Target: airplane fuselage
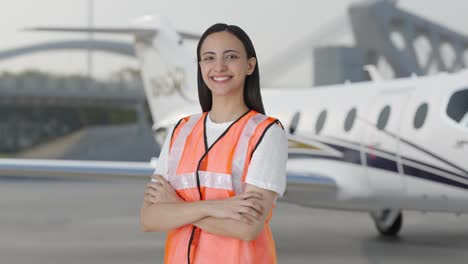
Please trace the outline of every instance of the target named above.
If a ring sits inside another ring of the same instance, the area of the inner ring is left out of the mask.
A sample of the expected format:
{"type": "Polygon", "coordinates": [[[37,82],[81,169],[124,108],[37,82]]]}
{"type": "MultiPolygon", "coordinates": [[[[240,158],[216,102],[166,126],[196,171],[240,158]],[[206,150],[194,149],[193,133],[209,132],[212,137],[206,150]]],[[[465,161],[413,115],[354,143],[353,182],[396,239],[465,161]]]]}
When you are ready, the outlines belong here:
{"type": "MultiPolygon", "coordinates": [[[[328,150],[318,151],[290,150],[290,161],[294,166],[332,177],[338,186],[338,193],[334,196],[319,194],[315,200],[308,199],[301,201],[299,195],[292,200],[306,205],[367,210],[375,208],[391,208],[440,211],[468,212],[468,143],[468,126],[459,122],[450,116],[449,103],[462,93],[468,93],[468,86],[463,81],[462,75],[440,75],[415,79],[411,78],[381,82],[372,82],[303,89],[263,89],[263,99],[267,113],[280,119],[288,132],[304,141],[310,140],[312,148],[317,142],[327,146],[328,150]],[[338,155],[324,155],[332,151],[338,155]]],[[[457,106],[468,108],[468,104],[457,106]]]]}

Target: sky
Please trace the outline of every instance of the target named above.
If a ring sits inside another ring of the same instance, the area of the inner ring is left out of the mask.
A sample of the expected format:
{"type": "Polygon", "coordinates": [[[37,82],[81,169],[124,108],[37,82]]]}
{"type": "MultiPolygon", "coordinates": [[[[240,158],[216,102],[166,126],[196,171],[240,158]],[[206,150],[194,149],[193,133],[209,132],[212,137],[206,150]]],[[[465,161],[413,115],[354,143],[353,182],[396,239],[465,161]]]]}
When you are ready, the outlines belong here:
{"type": "MultiPolygon", "coordinates": [[[[260,66],[273,60],[300,40],[306,38],[331,21],[341,17],[346,18],[347,7],[356,0],[337,0],[321,1],[299,0],[288,1],[282,0],[238,0],[234,1],[212,0],[188,1],[176,0],[154,1],[140,0],[93,0],[94,9],[93,22],[94,26],[127,26],[138,17],[150,14],[158,14],[166,16],[177,29],[200,34],[208,27],[217,22],[240,25],[249,35],[255,46],[260,66]]],[[[0,8],[0,31],[1,35],[0,50],[56,40],[75,39],[83,39],[87,36],[61,33],[25,32],[23,28],[43,25],[52,26],[86,26],[88,22],[88,0],[2,0],[2,8],[0,8]]],[[[0,62],[0,72],[7,71],[16,72],[32,68],[50,72],[67,74],[87,72],[86,52],[74,51],[57,51],[29,55],[0,62]]],[[[437,0],[399,0],[398,6],[413,13],[429,18],[459,32],[468,34],[468,24],[466,18],[466,10],[468,10],[468,1],[460,0],[445,1],[437,0]]],[[[312,86],[311,53],[304,51],[304,59],[300,60],[283,75],[276,80],[275,85],[312,86]]],[[[105,78],[115,71],[126,66],[137,68],[138,64],[136,60],[103,53],[93,53],[93,77],[105,78]]],[[[351,34],[336,39],[337,42],[344,43],[352,42],[351,34]]],[[[131,37],[113,37],[113,38],[131,43],[131,37]]],[[[195,58],[195,43],[188,43],[188,48],[192,50],[195,58]]]]}

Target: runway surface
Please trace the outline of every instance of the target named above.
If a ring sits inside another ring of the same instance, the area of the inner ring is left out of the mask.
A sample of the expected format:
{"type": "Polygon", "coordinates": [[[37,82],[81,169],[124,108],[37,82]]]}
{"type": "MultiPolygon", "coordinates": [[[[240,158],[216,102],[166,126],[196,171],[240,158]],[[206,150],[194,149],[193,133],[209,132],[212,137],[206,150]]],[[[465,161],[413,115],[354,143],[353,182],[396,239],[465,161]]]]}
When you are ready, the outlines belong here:
{"type": "MultiPolygon", "coordinates": [[[[165,234],[144,233],[139,230],[139,211],[145,183],[124,181],[68,181],[0,178],[0,263],[65,263],[70,264],[97,263],[102,264],[163,263],[165,234]]],[[[271,224],[277,247],[279,263],[347,263],[414,263],[465,263],[468,258],[468,216],[455,217],[454,215],[429,213],[425,214],[411,212],[405,213],[404,226],[400,237],[396,239],[383,239],[379,238],[370,219],[367,214],[304,208],[298,206],[280,202],[275,211],[271,224]]]]}

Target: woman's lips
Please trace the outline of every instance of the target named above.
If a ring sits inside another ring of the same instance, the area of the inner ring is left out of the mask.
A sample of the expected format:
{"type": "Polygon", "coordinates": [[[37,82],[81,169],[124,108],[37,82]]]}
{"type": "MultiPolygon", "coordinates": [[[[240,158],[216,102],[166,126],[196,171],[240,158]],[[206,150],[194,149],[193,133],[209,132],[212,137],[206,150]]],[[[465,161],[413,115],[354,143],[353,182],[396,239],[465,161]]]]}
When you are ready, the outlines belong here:
{"type": "Polygon", "coordinates": [[[231,78],[232,80],[232,76],[212,76],[211,78],[214,82],[219,83],[223,83],[228,82],[231,78]]]}

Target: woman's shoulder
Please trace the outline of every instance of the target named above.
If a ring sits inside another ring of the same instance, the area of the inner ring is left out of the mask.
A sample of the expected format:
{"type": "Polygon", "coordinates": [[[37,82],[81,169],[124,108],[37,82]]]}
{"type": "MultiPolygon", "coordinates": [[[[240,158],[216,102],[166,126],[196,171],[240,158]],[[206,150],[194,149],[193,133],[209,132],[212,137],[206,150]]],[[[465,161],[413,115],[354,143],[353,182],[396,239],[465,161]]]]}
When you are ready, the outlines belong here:
{"type": "Polygon", "coordinates": [[[174,129],[176,129],[180,127],[184,124],[188,122],[188,121],[192,119],[197,120],[206,114],[206,112],[197,112],[199,113],[194,113],[187,115],[184,116],[177,121],[173,126],[174,129]]]}
{"type": "Polygon", "coordinates": [[[274,124],[269,127],[265,133],[265,137],[268,137],[272,139],[270,140],[282,140],[286,139],[286,134],[281,124],[282,123],[275,122],[274,124]]]}
{"type": "Polygon", "coordinates": [[[260,137],[258,143],[257,141],[257,145],[282,145],[287,144],[287,138],[286,133],[280,121],[277,119],[273,117],[267,116],[269,118],[266,121],[264,129],[260,130],[261,135],[259,134],[260,137]]]}
{"type": "Polygon", "coordinates": [[[280,133],[284,134],[284,128],[281,122],[278,118],[272,116],[264,115],[267,119],[271,125],[271,128],[268,130],[272,130],[277,132],[275,133],[282,134],[280,133]]]}
{"type": "Polygon", "coordinates": [[[270,116],[259,112],[254,110],[250,110],[252,111],[254,115],[252,116],[259,116],[263,117],[261,118],[262,120],[270,123],[272,122],[276,123],[279,127],[283,129],[283,126],[279,119],[273,116],[270,116]]]}

